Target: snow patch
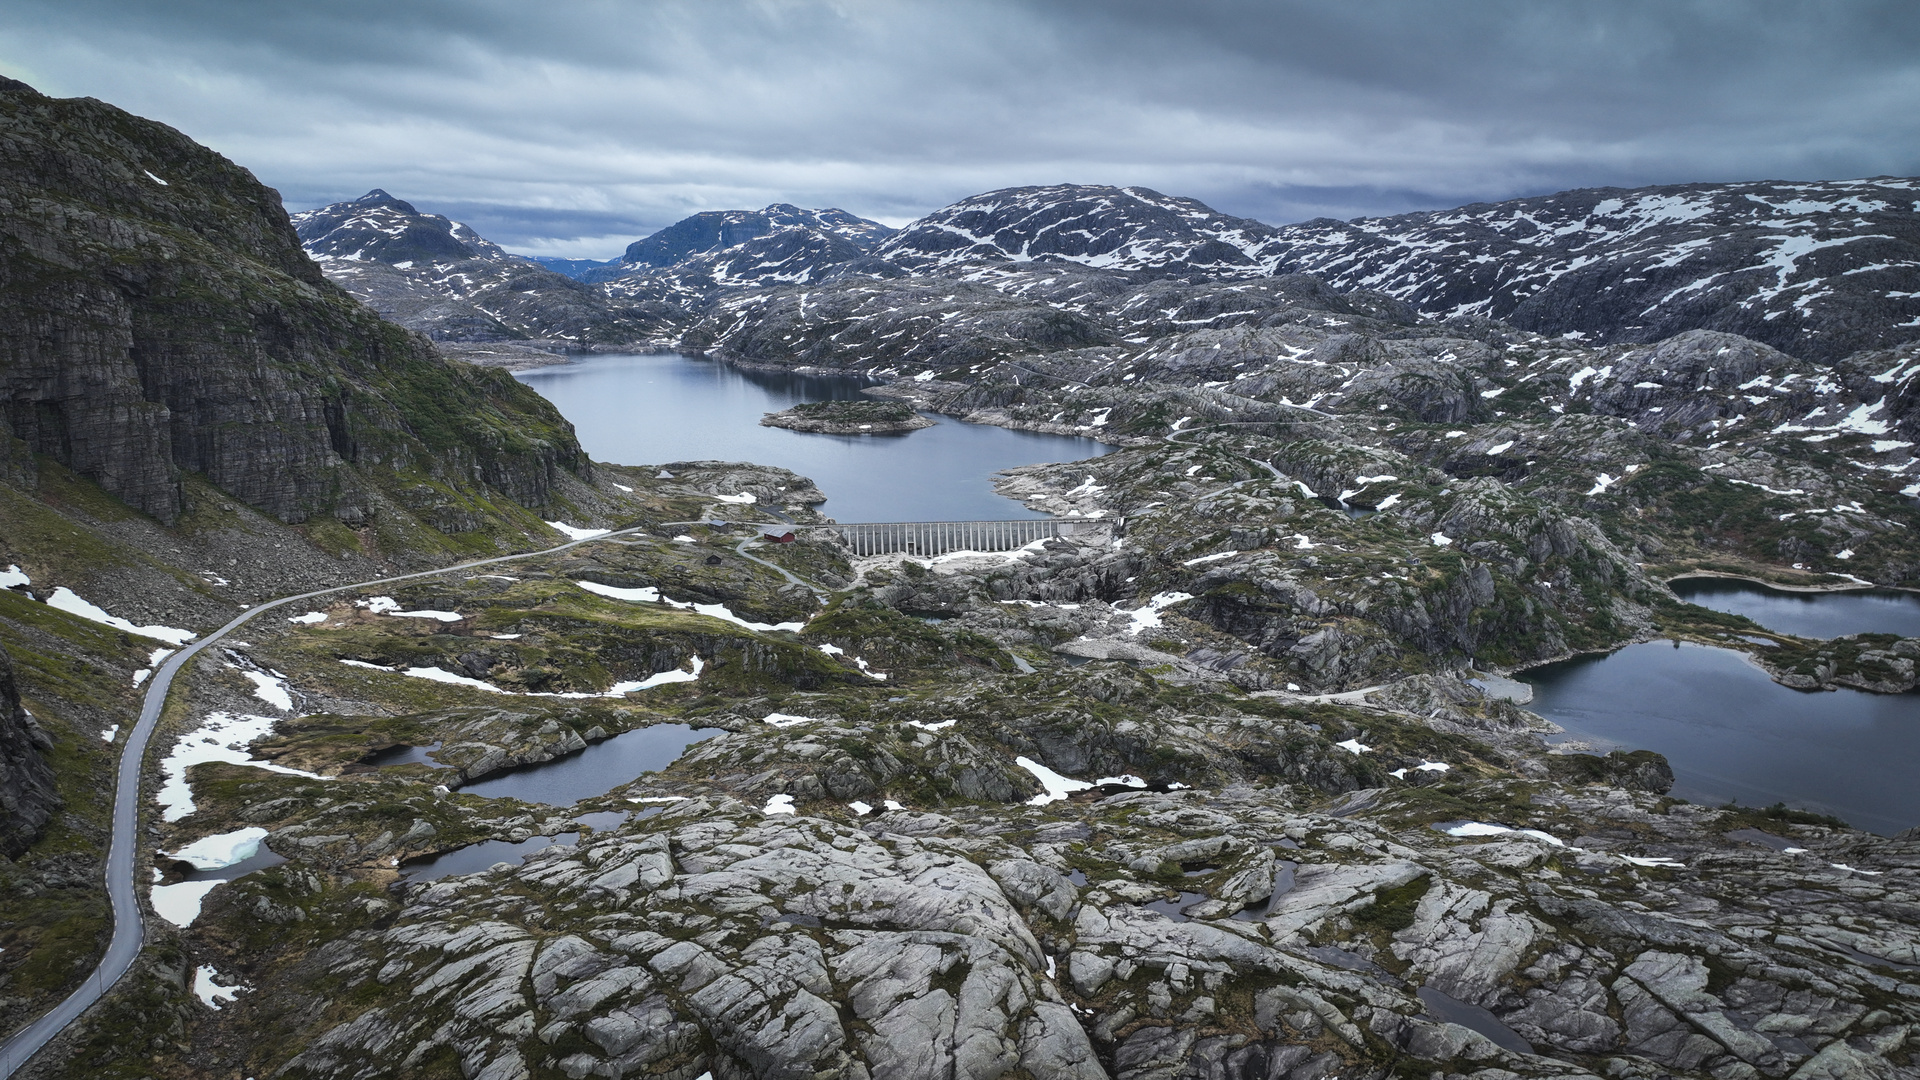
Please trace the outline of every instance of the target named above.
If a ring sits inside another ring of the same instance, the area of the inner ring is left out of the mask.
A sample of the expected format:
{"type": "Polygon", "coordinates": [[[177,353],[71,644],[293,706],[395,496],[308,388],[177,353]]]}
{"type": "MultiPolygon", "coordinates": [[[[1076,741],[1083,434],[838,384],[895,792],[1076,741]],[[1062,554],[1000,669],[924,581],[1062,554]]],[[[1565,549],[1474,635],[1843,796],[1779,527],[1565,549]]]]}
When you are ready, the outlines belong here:
{"type": "Polygon", "coordinates": [[[258,854],[262,842],[268,835],[268,830],[260,827],[248,827],[234,831],[207,836],[168,854],[171,858],[188,863],[198,870],[209,870],[229,867],[253,857],[258,854]]]}
{"type": "Polygon", "coordinates": [[[218,982],[218,973],[215,968],[209,965],[200,965],[196,969],[192,992],[207,1006],[216,1010],[221,1009],[220,1001],[233,1001],[238,992],[247,988],[241,983],[223,985],[218,982]]]}
{"type": "Polygon", "coordinates": [[[45,602],[50,606],[88,620],[114,627],[121,630],[183,646],[198,636],[192,631],[160,625],[136,626],[126,619],[114,616],[62,586],[57,588],[45,602]]]}
{"type": "Polygon", "coordinates": [[[564,522],[545,521],[549,527],[565,535],[571,540],[577,541],[607,534],[612,530],[575,527],[564,522]]]}
{"type": "Polygon", "coordinates": [[[215,712],[207,716],[198,729],[180,738],[161,765],[164,779],[155,799],[163,809],[163,820],[170,822],[183,819],[196,810],[187,776],[190,766],[203,763],[223,762],[317,780],[327,779],[313,773],[252,759],[248,748],[252,742],[268,734],[277,722],[275,718],[215,712]]]}

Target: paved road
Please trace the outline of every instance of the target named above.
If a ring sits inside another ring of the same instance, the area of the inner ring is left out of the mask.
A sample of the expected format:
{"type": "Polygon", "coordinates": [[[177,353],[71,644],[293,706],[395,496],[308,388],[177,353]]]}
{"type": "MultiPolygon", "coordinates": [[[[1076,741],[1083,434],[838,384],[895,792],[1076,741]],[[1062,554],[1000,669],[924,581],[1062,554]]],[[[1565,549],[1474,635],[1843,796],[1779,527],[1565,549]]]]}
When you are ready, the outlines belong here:
{"type": "Polygon", "coordinates": [[[479,560],[448,567],[322,589],[277,599],[252,607],[216,631],[175,653],[152,675],[138,720],[125,739],[117,777],[111,841],[104,878],[112,909],[113,933],[107,950],[91,976],[66,999],[0,1047],[0,1080],[11,1076],[109,990],[129,970],[144,943],[144,917],[135,891],[134,872],[139,861],[138,822],[144,755],[174,677],[191,658],[261,614],[286,605],[341,592],[442,575],[560,552],[583,544],[643,531],[635,528],[580,539],[542,550],[479,560]]]}

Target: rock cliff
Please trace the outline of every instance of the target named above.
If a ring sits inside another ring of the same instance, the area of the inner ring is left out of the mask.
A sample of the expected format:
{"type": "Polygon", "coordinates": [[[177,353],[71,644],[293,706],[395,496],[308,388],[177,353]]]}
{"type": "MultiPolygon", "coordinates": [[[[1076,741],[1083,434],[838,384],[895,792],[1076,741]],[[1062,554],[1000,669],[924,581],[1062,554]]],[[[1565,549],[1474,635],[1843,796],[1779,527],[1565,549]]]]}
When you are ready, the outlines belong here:
{"type": "Polygon", "coordinates": [[[0,857],[17,858],[40,835],[60,802],[45,752],[51,748],[51,738],[37,725],[22,706],[10,658],[0,650],[0,857]]]}
{"type": "Polygon", "coordinates": [[[231,495],[288,523],[329,516],[352,524],[370,513],[370,488],[421,484],[488,491],[528,507],[546,502],[558,471],[588,468],[567,422],[504,374],[448,364],[421,339],[383,321],[334,288],[303,251],[276,194],[243,169],[173,130],[90,99],[51,99],[16,81],[0,84],[0,410],[9,435],[164,523],[181,514],[183,474],[200,473],[231,495]]]}

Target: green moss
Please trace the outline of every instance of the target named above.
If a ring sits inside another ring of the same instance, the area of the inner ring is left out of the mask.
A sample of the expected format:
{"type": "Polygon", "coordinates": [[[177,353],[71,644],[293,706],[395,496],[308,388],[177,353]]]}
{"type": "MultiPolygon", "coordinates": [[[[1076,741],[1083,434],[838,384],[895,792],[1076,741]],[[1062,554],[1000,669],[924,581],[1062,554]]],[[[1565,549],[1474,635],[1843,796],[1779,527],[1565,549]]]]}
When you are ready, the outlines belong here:
{"type": "Polygon", "coordinates": [[[1413,925],[1418,905],[1432,886],[1431,878],[1423,875],[1412,882],[1376,893],[1374,902],[1351,915],[1356,930],[1390,936],[1413,925]]]}

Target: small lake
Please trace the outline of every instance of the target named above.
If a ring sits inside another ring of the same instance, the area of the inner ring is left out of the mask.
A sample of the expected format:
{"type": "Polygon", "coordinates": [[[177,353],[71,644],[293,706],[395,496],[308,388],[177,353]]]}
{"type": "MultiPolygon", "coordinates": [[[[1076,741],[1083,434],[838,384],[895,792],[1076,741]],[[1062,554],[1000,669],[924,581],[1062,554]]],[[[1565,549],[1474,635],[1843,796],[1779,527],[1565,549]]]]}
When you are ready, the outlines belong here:
{"type": "Polygon", "coordinates": [[[508,797],[555,806],[565,806],[603,794],[648,772],[662,770],[691,746],[727,732],[718,728],[695,728],[681,724],[658,724],[628,731],[551,761],[507,769],[460,788],[461,792],[495,798],[508,797]]]}
{"type": "Polygon", "coordinates": [[[1920,637],[1920,595],[1895,590],[1865,589],[1840,592],[1801,592],[1776,589],[1755,582],[1710,578],[1682,578],[1669,584],[1682,600],[1717,611],[1744,616],[1773,632],[1813,638],[1829,638],[1856,633],[1883,633],[1920,637]]]}
{"type": "Polygon", "coordinates": [[[860,390],[877,382],[859,377],[757,372],[677,354],[592,356],[572,363],[517,372],[517,376],[556,405],[574,425],[583,446],[594,459],[632,465],[706,459],[749,462],[786,468],[812,479],[830,500],[816,509],[841,522],[887,521],[988,520],[1044,517],[992,491],[992,473],[1015,466],[1077,460],[1105,454],[1109,448],[1091,439],[1017,431],[936,416],[937,426],[901,434],[844,436],[797,432],[758,425],[762,415],[806,401],[865,399],[860,390]]]}
{"type": "Polygon", "coordinates": [[[1657,641],[1629,646],[1607,656],[1577,658],[1525,671],[1518,676],[1536,688],[1530,709],[1567,729],[1568,735],[1607,748],[1650,749],[1666,755],[1677,777],[1673,795],[1707,805],[1767,806],[1777,802],[1842,818],[1856,827],[1888,835],[1920,824],[1920,783],[1914,782],[1914,762],[1920,762],[1920,695],[1876,695],[1860,691],[1802,692],[1779,685],[1741,652],[1698,645],[1657,641]]]}

